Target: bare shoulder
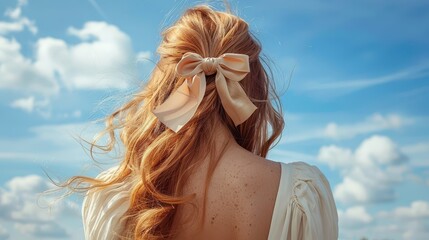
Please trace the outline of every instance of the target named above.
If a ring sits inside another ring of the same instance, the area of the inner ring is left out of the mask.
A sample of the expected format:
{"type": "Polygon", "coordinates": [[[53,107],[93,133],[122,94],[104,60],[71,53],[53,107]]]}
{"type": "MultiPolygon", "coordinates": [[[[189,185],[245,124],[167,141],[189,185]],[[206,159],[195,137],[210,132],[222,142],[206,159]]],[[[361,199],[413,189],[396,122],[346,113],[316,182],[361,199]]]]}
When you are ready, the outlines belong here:
{"type": "Polygon", "coordinates": [[[279,182],[281,173],[281,168],[280,163],[258,156],[246,151],[236,152],[235,156],[231,156],[219,165],[219,173],[222,177],[222,179],[229,182],[231,186],[240,188],[240,192],[245,193],[251,193],[265,189],[276,188],[279,182]]]}
{"type": "Polygon", "coordinates": [[[229,175],[223,179],[229,179],[230,183],[231,204],[234,206],[233,217],[235,224],[235,231],[236,239],[267,239],[271,223],[272,216],[279,185],[281,173],[281,168],[280,163],[257,156],[249,152],[244,152],[234,160],[235,162],[229,164],[229,175]]]}

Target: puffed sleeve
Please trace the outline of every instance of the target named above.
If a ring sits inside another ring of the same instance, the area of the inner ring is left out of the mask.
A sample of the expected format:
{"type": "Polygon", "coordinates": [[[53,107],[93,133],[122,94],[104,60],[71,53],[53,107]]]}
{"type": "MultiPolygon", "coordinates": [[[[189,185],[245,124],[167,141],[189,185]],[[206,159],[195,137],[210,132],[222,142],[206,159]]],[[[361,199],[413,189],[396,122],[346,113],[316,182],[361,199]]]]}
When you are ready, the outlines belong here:
{"type": "MultiPolygon", "coordinates": [[[[117,233],[120,233],[125,223],[121,220],[121,216],[125,213],[128,208],[129,202],[129,183],[117,183],[100,190],[96,190],[92,189],[87,192],[82,203],[82,215],[84,235],[86,240],[101,240],[99,239],[112,240],[119,239],[117,233]]],[[[113,167],[99,174],[96,179],[109,180],[117,167],[113,167]]]]}
{"type": "Polygon", "coordinates": [[[296,162],[292,164],[292,174],[293,178],[292,185],[292,191],[286,213],[286,222],[289,234],[286,239],[295,240],[311,240],[315,239],[322,240],[329,240],[338,239],[338,218],[337,211],[330,186],[326,178],[318,168],[302,162],[296,162]]]}
{"type": "Polygon", "coordinates": [[[293,162],[291,163],[281,163],[281,177],[277,196],[272,218],[268,240],[334,240],[338,239],[338,217],[336,207],[331,190],[330,186],[326,178],[318,168],[302,162],[293,162]]]}

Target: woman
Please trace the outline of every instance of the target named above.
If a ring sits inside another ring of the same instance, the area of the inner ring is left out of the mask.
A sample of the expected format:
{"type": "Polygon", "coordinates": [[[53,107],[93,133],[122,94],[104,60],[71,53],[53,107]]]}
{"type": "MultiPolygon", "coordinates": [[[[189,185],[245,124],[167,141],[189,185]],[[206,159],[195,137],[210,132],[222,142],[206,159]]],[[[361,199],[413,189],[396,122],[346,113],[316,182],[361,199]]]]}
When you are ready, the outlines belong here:
{"type": "Polygon", "coordinates": [[[128,239],[337,239],[338,231],[337,212],[329,184],[324,176],[316,167],[300,162],[286,164],[265,159],[268,151],[283,130],[284,122],[281,112],[276,111],[270,101],[271,93],[275,102],[280,103],[260,59],[261,46],[251,34],[245,21],[230,13],[215,11],[207,6],[197,6],[186,11],[175,24],[163,32],[163,38],[158,50],[161,57],[146,86],[129,101],[106,119],[107,126],[105,132],[109,134],[111,140],[104,150],[111,151],[115,142],[115,130],[120,130],[120,138],[125,150],[123,159],[118,166],[103,172],[95,178],[76,176],[69,180],[68,185],[77,184],[74,188],[87,191],[82,208],[85,235],[87,240],[128,239]]]}

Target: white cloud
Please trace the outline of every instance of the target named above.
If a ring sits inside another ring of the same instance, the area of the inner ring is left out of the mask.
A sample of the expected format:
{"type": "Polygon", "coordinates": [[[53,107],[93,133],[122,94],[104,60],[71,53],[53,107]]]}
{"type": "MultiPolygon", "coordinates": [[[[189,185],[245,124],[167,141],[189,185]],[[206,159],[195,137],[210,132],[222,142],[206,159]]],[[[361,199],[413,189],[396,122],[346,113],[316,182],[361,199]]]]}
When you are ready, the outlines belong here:
{"type": "Polygon", "coordinates": [[[426,222],[413,221],[406,224],[408,228],[403,232],[402,237],[406,240],[427,240],[429,237],[429,224],[426,222]]]}
{"type": "MultiPolygon", "coordinates": [[[[68,32],[72,35],[77,37],[82,41],[74,45],[69,45],[64,40],[48,37],[39,39],[34,48],[36,53],[35,60],[26,57],[21,54],[21,46],[15,39],[9,39],[0,36],[0,89],[9,89],[28,94],[36,94],[46,97],[59,93],[61,85],[69,89],[107,89],[111,88],[124,89],[129,87],[131,81],[136,81],[137,76],[136,65],[137,61],[131,47],[131,42],[128,36],[116,27],[103,22],[87,22],[82,29],[69,28],[68,32]]],[[[25,104],[21,101],[12,105],[27,111],[32,110],[30,97],[25,104]]],[[[44,116],[50,116],[43,110],[44,116]]]]}
{"type": "Polygon", "coordinates": [[[357,149],[353,152],[351,149],[339,147],[335,145],[323,146],[319,149],[318,160],[328,165],[333,169],[339,169],[352,168],[358,165],[362,167],[373,167],[391,165],[397,165],[405,162],[407,158],[400,149],[390,138],[379,135],[375,135],[363,140],[357,149]]]}
{"type": "Polygon", "coordinates": [[[32,112],[34,108],[34,96],[29,96],[31,97],[18,99],[11,103],[11,107],[21,109],[27,112],[32,112]]]}
{"type": "MultiPolygon", "coordinates": [[[[39,38],[33,46],[33,57],[24,56],[21,49],[21,44],[13,38],[5,35],[23,31],[27,28],[31,33],[37,34],[37,27],[34,22],[22,16],[22,7],[28,3],[25,1],[19,1],[16,8],[7,10],[5,14],[10,18],[11,22],[0,22],[0,89],[11,90],[33,96],[26,99],[20,99],[13,103],[11,107],[16,107],[31,113],[33,108],[37,107],[37,98],[49,98],[53,95],[58,94],[64,87],[70,90],[89,89],[124,89],[129,87],[131,83],[138,82],[137,61],[142,61],[144,57],[150,56],[149,52],[134,53],[130,37],[114,25],[103,22],[87,22],[80,28],[70,27],[66,30],[68,34],[78,39],[77,43],[71,44],[61,39],[50,37],[39,38]]],[[[39,111],[42,116],[49,117],[50,111],[39,111]]]]}
{"type": "Polygon", "coordinates": [[[38,41],[36,45],[37,53],[37,59],[39,59],[45,68],[52,72],[58,72],[62,82],[68,89],[97,89],[118,88],[123,89],[128,87],[130,81],[136,77],[135,60],[134,54],[131,45],[131,41],[128,36],[115,26],[109,24],[104,22],[87,22],[80,30],[72,27],[68,29],[68,33],[73,36],[79,38],[82,42],[75,45],[69,45],[64,41],[60,39],[50,38],[43,38],[38,41]]]}
{"type": "Polygon", "coordinates": [[[69,28],[68,33],[79,38],[82,42],[72,45],[67,44],[64,40],[48,37],[39,39],[35,46],[35,61],[25,57],[21,54],[21,47],[17,40],[0,37],[0,74],[1,78],[0,88],[16,90],[26,92],[34,92],[44,94],[59,92],[59,80],[66,87],[70,89],[101,89],[116,88],[123,89],[128,87],[130,82],[136,79],[136,59],[131,46],[131,41],[127,35],[114,26],[104,22],[86,22],[82,29],[69,28]]]}
{"type": "Polygon", "coordinates": [[[429,236],[429,202],[420,200],[411,202],[409,206],[399,206],[387,211],[379,211],[372,214],[363,206],[353,206],[344,210],[338,210],[340,230],[340,239],[360,239],[365,236],[370,239],[394,239],[417,240],[426,240],[429,236]]]}
{"type": "Polygon", "coordinates": [[[11,192],[16,193],[30,193],[30,194],[41,191],[48,187],[47,183],[39,176],[37,175],[26,175],[28,176],[20,177],[16,177],[12,179],[6,183],[6,187],[10,189],[11,192]]]}
{"type": "Polygon", "coordinates": [[[339,125],[336,123],[329,123],[326,127],[324,132],[327,137],[334,139],[340,139],[351,138],[360,134],[369,133],[389,129],[397,129],[405,125],[412,123],[412,119],[408,119],[396,114],[392,114],[384,116],[378,113],[375,113],[369,117],[364,121],[359,123],[347,125],[339,125]]]}
{"type": "Polygon", "coordinates": [[[55,79],[54,74],[51,70],[46,68],[44,63],[39,60],[34,61],[26,57],[21,54],[21,46],[15,39],[8,39],[0,36],[0,89],[10,89],[26,93],[37,93],[45,95],[50,95],[59,91],[59,86],[55,79]]]}
{"type": "MultiPolygon", "coordinates": [[[[21,18],[16,21],[10,22],[6,22],[0,21],[0,35],[5,35],[12,32],[18,32],[23,31],[25,27],[29,29],[29,31],[33,33],[34,34],[36,34],[38,30],[34,22],[26,18],[21,18]]],[[[19,13],[15,12],[14,12],[12,16],[14,17],[19,13]]]]}
{"type": "Polygon", "coordinates": [[[393,216],[406,219],[409,218],[429,218],[429,202],[425,201],[417,200],[419,201],[413,201],[409,207],[400,207],[396,208],[393,212],[393,216]]]}
{"type": "Polygon", "coordinates": [[[342,168],[347,167],[353,164],[353,159],[354,157],[352,152],[350,149],[346,149],[333,145],[329,145],[331,146],[322,146],[319,151],[318,159],[323,162],[327,164],[332,168],[342,168]]]}
{"type": "Polygon", "coordinates": [[[340,226],[348,228],[352,228],[361,227],[370,223],[373,222],[373,218],[366,210],[363,206],[356,206],[348,208],[344,211],[340,210],[338,210],[339,222],[340,226]]]}
{"type": "Polygon", "coordinates": [[[396,165],[404,162],[407,158],[401,152],[397,145],[389,138],[382,136],[376,135],[364,140],[356,151],[355,156],[358,163],[363,166],[370,167],[381,165],[396,165]]]}
{"type": "Polygon", "coordinates": [[[375,113],[364,120],[365,121],[349,124],[339,124],[335,122],[328,123],[324,128],[317,128],[309,130],[303,131],[298,134],[289,134],[285,136],[284,140],[281,141],[281,143],[288,143],[299,142],[317,139],[330,139],[334,140],[349,139],[360,135],[384,131],[385,130],[398,129],[411,124],[415,121],[413,119],[396,114],[383,115],[379,113],[375,113]]]}
{"type": "Polygon", "coordinates": [[[409,169],[406,164],[407,158],[400,150],[398,146],[390,139],[384,136],[375,135],[364,140],[355,151],[346,148],[342,148],[334,145],[321,147],[318,156],[318,160],[328,165],[334,169],[339,169],[344,180],[334,188],[334,195],[337,200],[346,203],[361,203],[391,201],[396,198],[394,189],[395,185],[403,180],[409,169]]]}
{"type": "Polygon", "coordinates": [[[34,96],[30,96],[26,98],[22,98],[14,100],[10,105],[13,108],[15,108],[23,110],[30,113],[36,110],[43,115],[44,112],[45,114],[45,109],[43,109],[49,105],[49,99],[46,98],[42,100],[36,100],[34,96]]]}
{"type": "Polygon", "coordinates": [[[384,218],[373,218],[374,220],[368,224],[360,224],[356,223],[356,225],[346,226],[340,222],[340,239],[348,240],[355,239],[363,239],[364,236],[368,239],[392,239],[415,240],[427,240],[429,236],[429,225],[427,221],[409,221],[395,220],[384,218]]]}
{"type": "Polygon", "coordinates": [[[59,226],[59,219],[65,214],[69,217],[73,217],[80,220],[80,209],[77,204],[69,200],[64,200],[58,204],[54,204],[55,199],[46,195],[41,195],[42,191],[52,188],[53,184],[36,175],[26,175],[28,176],[15,177],[4,184],[4,187],[0,187],[0,219],[8,223],[13,224],[15,230],[22,234],[43,238],[54,237],[66,237],[68,234],[63,226],[59,226]]]}
{"type": "Polygon", "coordinates": [[[402,239],[413,240],[419,239],[424,240],[428,239],[429,235],[429,202],[421,200],[416,200],[411,202],[409,206],[398,206],[391,210],[387,211],[381,211],[377,213],[377,218],[379,223],[391,223],[395,228],[392,233],[402,237],[402,239]]]}
{"type": "Polygon", "coordinates": [[[22,7],[26,5],[28,1],[19,0],[15,9],[8,9],[6,10],[5,15],[9,17],[9,18],[13,21],[9,22],[0,21],[0,35],[4,35],[13,32],[19,32],[23,30],[27,26],[28,30],[34,34],[36,34],[38,30],[34,22],[29,20],[28,18],[24,17],[21,16],[22,11],[22,7]]]}
{"type": "Polygon", "coordinates": [[[0,227],[0,240],[4,240],[8,239],[10,235],[7,230],[8,229],[4,228],[1,224],[0,227]]]}
{"type": "MultiPolygon", "coordinates": [[[[0,184],[0,226],[4,221],[8,228],[13,229],[10,233],[11,239],[48,239],[46,238],[58,239],[59,234],[65,231],[69,237],[66,239],[82,239],[81,208],[80,204],[67,199],[55,202],[53,198],[43,196],[39,197],[39,193],[50,187],[50,183],[36,174],[11,178],[2,188],[0,184]],[[53,223],[59,224],[54,227],[53,223]]],[[[84,123],[80,124],[46,125],[31,128],[31,137],[20,139],[10,139],[6,138],[0,139],[0,160],[7,166],[27,166],[28,162],[44,168],[52,178],[66,180],[63,174],[69,167],[79,169],[80,175],[90,175],[91,170],[95,173],[99,173],[106,163],[117,164],[118,159],[115,154],[123,154],[119,151],[106,155],[95,154],[96,159],[103,164],[95,166],[90,157],[72,136],[79,135],[90,141],[95,134],[102,126],[84,123]]]]}
{"type": "Polygon", "coordinates": [[[350,177],[345,177],[341,183],[335,187],[334,192],[335,198],[342,202],[348,203],[352,202],[366,202],[370,200],[370,194],[368,191],[367,187],[363,185],[360,181],[350,177]]]}

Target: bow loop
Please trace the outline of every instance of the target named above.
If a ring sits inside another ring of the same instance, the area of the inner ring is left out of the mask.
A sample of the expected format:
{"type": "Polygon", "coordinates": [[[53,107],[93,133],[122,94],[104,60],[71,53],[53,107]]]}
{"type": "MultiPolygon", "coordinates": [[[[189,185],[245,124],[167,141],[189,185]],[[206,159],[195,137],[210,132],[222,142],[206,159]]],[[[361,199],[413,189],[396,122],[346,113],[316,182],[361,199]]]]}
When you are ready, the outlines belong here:
{"type": "Polygon", "coordinates": [[[249,63],[249,56],[242,54],[226,53],[217,58],[202,58],[199,54],[189,52],[184,54],[182,58],[176,66],[176,72],[181,76],[186,77],[186,81],[175,91],[170,95],[164,103],[158,106],[152,111],[158,119],[175,132],[177,132],[190,120],[195,113],[204,96],[206,87],[206,75],[210,75],[216,72],[216,77],[215,82],[217,91],[226,112],[233,121],[236,126],[246,121],[257,108],[250,100],[238,82],[242,80],[250,70],[249,63]]]}
{"type": "Polygon", "coordinates": [[[192,77],[203,71],[201,63],[203,59],[200,55],[195,53],[188,52],[183,55],[183,56],[176,66],[176,72],[180,75],[184,77],[192,77]]]}
{"type": "Polygon", "coordinates": [[[250,73],[249,59],[248,55],[231,53],[226,53],[221,56],[219,65],[220,64],[222,66],[221,70],[224,76],[229,79],[235,81],[240,81],[246,76],[249,71],[250,73]]]}

